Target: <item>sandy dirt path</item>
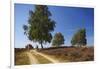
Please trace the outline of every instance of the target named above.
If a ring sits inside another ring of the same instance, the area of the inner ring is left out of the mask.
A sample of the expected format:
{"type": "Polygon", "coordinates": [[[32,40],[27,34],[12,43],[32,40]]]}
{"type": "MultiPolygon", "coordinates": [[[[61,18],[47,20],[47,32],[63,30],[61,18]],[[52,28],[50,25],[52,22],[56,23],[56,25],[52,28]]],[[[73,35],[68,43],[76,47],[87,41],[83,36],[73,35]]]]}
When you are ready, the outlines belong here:
{"type": "Polygon", "coordinates": [[[33,53],[27,52],[27,56],[28,55],[30,62],[29,60],[30,64],[38,64],[40,62],[36,59],[38,58],[34,58],[36,57],[31,54],[33,53]]]}
{"type": "Polygon", "coordinates": [[[53,58],[52,58],[49,56],[45,54],[38,52],[36,50],[32,50],[29,52],[36,54],[34,55],[39,55],[52,62],[53,63],[58,63],[59,61],[53,58]]]}

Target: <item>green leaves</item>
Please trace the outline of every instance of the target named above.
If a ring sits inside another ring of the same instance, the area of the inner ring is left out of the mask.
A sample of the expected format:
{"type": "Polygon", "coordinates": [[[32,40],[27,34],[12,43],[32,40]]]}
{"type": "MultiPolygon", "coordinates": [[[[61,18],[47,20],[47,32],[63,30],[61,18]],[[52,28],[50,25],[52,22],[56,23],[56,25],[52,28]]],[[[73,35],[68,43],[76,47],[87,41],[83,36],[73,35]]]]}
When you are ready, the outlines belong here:
{"type": "Polygon", "coordinates": [[[26,28],[26,25],[24,28],[25,32],[28,32],[28,36],[29,40],[33,41],[37,41],[38,42],[42,45],[42,43],[44,43],[49,42],[50,44],[52,37],[51,32],[54,31],[55,23],[56,22],[50,19],[51,14],[49,10],[48,11],[48,7],[44,5],[45,6],[41,5],[36,5],[35,7],[35,11],[34,12],[30,10],[29,13],[28,23],[27,27],[29,28],[26,28]],[[29,30],[26,30],[27,29],[29,30]]]}
{"type": "Polygon", "coordinates": [[[54,36],[52,45],[55,46],[61,46],[59,45],[64,44],[64,36],[59,32],[58,34],[57,32],[54,36]]]}
{"type": "Polygon", "coordinates": [[[71,43],[72,45],[76,45],[81,46],[82,45],[83,46],[87,44],[86,34],[86,30],[84,29],[79,29],[72,38],[71,43]]]}
{"type": "Polygon", "coordinates": [[[28,26],[27,25],[23,25],[24,33],[25,34],[27,35],[28,26]]]}

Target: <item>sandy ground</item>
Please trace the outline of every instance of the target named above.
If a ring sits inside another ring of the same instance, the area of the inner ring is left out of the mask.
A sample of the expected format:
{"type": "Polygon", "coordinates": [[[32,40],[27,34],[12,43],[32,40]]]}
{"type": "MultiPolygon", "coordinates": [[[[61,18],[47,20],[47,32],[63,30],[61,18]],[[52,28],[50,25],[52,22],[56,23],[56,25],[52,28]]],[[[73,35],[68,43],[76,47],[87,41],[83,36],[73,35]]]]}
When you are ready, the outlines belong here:
{"type": "Polygon", "coordinates": [[[30,62],[29,60],[30,64],[38,64],[39,62],[36,57],[31,54],[33,53],[27,52],[27,54],[29,58],[30,62]]]}
{"type": "MultiPolygon", "coordinates": [[[[27,52],[28,58],[29,56],[30,64],[38,64],[39,62],[37,58],[33,55],[31,54],[39,55],[48,60],[52,62],[50,63],[58,63],[59,61],[53,58],[52,58],[49,56],[45,54],[38,52],[35,50],[30,50],[30,52],[27,52]]],[[[40,56],[40,58],[41,58],[41,57],[40,56]]]]}

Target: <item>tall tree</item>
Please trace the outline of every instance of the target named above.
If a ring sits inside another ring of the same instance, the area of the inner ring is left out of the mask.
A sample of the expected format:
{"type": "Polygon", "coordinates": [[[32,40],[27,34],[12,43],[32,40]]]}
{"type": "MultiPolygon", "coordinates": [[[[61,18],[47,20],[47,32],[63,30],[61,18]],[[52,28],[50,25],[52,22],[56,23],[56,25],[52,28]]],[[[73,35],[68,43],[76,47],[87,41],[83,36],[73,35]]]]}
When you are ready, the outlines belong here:
{"type": "Polygon", "coordinates": [[[54,31],[55,23],[55,21],[51,19],[52,14],[50,12],[47,6],[45,5],[37,5],[36,4],[35,9],[34,13],[31,9],[31,11],[29,11],[29,14],[28,25],[25,25],[24,28],[25,32],[26,32],[29,39],[29,40],[33,41],[38,42],[41,44],[41,48],[43,48],[43,43],[45,43],[49,42],[50,44],[52,37],[52,36],[51,32],[54,31]]]}
{"type": "Polygon", "coordinates": [[[60,33],[56,33],[54,36],[52,44],[54,46],[61,46],[59,45],[64,44],[64,36],[59,32],[60,33]]]}
{"type": "Polygon", "coordinates": [[[73,45],[81,46],[85,46],[87,44],[86,33],[86,29],[82,28],[84,29],[79,29],[72,38],[71,43],[73,45]]]}

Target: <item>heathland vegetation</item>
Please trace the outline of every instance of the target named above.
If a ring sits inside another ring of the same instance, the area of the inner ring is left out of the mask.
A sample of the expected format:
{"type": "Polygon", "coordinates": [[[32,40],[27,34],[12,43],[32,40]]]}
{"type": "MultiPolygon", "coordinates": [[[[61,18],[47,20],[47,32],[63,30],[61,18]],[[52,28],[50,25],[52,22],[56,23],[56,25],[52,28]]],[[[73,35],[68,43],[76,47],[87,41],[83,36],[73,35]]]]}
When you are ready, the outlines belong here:
{"type": "Polygon", "coordinates": [[[27,25],[23,25],[24,33],[28,38],[30,41],[34,42],[38,42],[41,46],[41,48],[40,48],[37,46],[36,48],[30,44],[25,47],[27,48],[19,49],[21,48],[16,48],[15,51],[15,65],[20,65],[31,64],[35,64],[42,63],[42,64],[47,63],[53,63],[64,62],[68,62],[85,61],[93,61],[94,59],[94,47],[92,46],[93,47],[89,47],[87,46],[87,42],[86,33],[87,33],[85,28],[81,28],[74,33],[76,34],[73,34],[73,37],[69,37],[73,39],[70,41],[72,45],[70,46],[63,46],[64,42],[66,38],[64,38],[64,35],[60,32],[56,32],[56,33],[53,37],[52,33],[55,29],[56,25],[56,22],[50,18],[52,15],[53,14],[49,11],[47,6],[45,5],[37,5],[36,4],[35,9],[34,13],[31,9],[29,12],[28,24],[27,25]],[[46,43],[52,43],[51,47],[50,48],[46,48],[42,45],[46,43]],[[33,63],[32,62],[33,60],[33,63]]]}

